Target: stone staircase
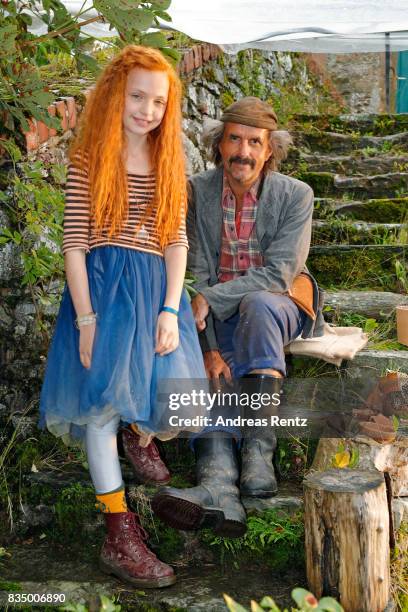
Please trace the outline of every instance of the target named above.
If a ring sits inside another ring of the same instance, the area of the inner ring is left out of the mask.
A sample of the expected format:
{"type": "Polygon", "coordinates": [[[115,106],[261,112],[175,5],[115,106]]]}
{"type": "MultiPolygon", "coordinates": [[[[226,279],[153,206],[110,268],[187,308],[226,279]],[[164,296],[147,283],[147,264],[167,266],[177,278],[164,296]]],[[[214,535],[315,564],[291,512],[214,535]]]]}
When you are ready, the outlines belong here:
{"type": "MultiPolygon", "coordinates": [[[[391,322],[388,340],[395,339],[394,310],[397,304],[408,303],[407,291],[408,265],[408,115],[314,116],[303,115],[297,117],[296,130],[292,131],[296,147],[283,170],[313,186],[315,197],[312,243],[308,266],[326,292],[326,317],[344,325],[344,315],[360,315],[375,319],[380,324],[385,321],[391,322]]],[[[389,368],[408,371],[408,348],[398,344],[398,350],[390,349],[385,341],[385,350],[373,350],[370,345],[345,367],[351,373],[377,375],[389,368]]]]}

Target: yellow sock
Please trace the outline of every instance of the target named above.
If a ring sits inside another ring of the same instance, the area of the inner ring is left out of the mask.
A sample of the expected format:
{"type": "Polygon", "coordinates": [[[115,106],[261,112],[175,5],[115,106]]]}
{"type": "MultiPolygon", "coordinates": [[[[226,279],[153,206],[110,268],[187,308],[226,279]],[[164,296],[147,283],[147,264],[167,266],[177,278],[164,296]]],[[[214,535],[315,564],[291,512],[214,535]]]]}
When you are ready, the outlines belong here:
{"type": "Polygon", "coordinates": [[[130,427],[135,434],[140,435],[140,431],[138,427],[135,423],[131,423],[130,426],[130,427]]]}
{"type": "Polygon", "coordinates": [[[97,494],[96,497],[97,500],[96,507],[98,509],[105,513],[112,513],[127,512],[127,506],[125,498],[125,493],[124,489],[110,493],[102,494],[97,494]]]}

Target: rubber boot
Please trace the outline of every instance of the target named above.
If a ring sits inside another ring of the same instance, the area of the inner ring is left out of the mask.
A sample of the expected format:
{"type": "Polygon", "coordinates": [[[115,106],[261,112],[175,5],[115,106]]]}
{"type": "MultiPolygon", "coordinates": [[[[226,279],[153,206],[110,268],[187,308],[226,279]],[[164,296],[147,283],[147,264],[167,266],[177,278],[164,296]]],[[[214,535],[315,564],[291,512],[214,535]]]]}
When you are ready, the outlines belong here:
{"type": "Polygon", "coordinates": [[[172,568],[158,559],[152,551],[148,549],[145,543],[148,535],[138,521],[138,516],[131,512],[121,512],[117,513],[104,513],[107,531],[107,536],[102,548],[99,563],[102,571],[116,576],[127,582],[139,587],[150,588],[158,588],[173,585],[176,581],[176,577],[172,568]]]}
{"type": "MultiPolygon", "coordinates": [[[[268,426],[247,427],[244,433],[244,439],[241,451],[241,464],[240,491],[242,496],[266,498],[277,494],[278,488],[273,463],[273,457],[277,442],[275,428],[270,426],[270,415],[277,415],[278,408],[272,401],[269,406],[262,407],[259,413],[251,414],[251,418],[267,418],[268,426]]],[[[261,374],[253,374],[241,379],[241,391],[260,394],[266,393],[270,395],[277,394],[281,397],[283,379],[261,374]]]]}
{"type": "Polygon", "coordinates": [[[197,486],[189,489],[180,489],[165,487],[155,495],[152,501],[152,508],[156,515],[173,528],[184,530],[194,530],[202,528],[212,528],[217,535],[234,538],[242,536],[246,530],[246,513],[240,501],[239,491],[236,485],[239,475],[238,464],[235,449],[235,442],[232,437],[223,432],[213,432],[204,437],[200,437],[195,440],[197,486]]]}
{"type": "Polygon", "coordinates": [[[126,457],[132,466],[135,475],[139,483],[146,484],[148,483],[161,485],[166,484],[170,481],[171,477],[170,473],[160,456],[158,449],[153,441],[146,447],[139,446],[139,436],[129,428],[124,428],[121,432],[123,450],[126,457]]]}

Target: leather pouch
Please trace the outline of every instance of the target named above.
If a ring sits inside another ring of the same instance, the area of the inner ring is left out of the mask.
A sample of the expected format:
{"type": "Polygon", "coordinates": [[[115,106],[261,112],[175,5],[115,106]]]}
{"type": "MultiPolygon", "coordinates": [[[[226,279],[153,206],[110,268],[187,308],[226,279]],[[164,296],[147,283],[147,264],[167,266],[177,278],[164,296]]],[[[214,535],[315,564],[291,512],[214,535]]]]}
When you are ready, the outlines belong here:
{"type": "Polygon", "coordinates": [[[316,320],[316,312],[314,306],[314,288],[312,280],[309,275],[305,273],[300,273],[294,280],[292,287],[287,293],[287,294],[298,307],[303,311],[314,321],[316,320]]]}

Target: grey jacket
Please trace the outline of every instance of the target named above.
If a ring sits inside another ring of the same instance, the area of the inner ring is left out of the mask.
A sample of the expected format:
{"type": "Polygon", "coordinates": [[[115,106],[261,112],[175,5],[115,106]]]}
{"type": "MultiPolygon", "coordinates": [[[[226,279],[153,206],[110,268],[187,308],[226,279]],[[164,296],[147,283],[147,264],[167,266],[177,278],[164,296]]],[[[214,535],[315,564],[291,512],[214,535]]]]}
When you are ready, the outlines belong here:
{"type": "MultiPolygon", "coordinates": [[[[305,264],[310,247],[313,206],[313,191],[306,183],[273,171],[265,175],[260,193],[255,226],[265,265],[259,268],[250,268],[244,276],[222,283],[217,282],[223,221],[222,204],[223,168],[215,169],[192,176],[189,180],[189,205],[187,219],[187,231],[189,243],[188,262],[187,266],[198,281],[192,286],[206,298],[211,308],[206,328],[200,335],[202,351],[218,349],[214,326],[214,317],[224,321],[236,312],[243,297],[250,291],[267,290],[278,293],[285,293],[291,286],[295,277],[302,271],[307,271],[305,264]]],[[[321,312],[322,304],[314,278],[317,321],[310,319],[305,325],[302,336],[309,337],[322,334],[323,318],[321,312]]]]}

